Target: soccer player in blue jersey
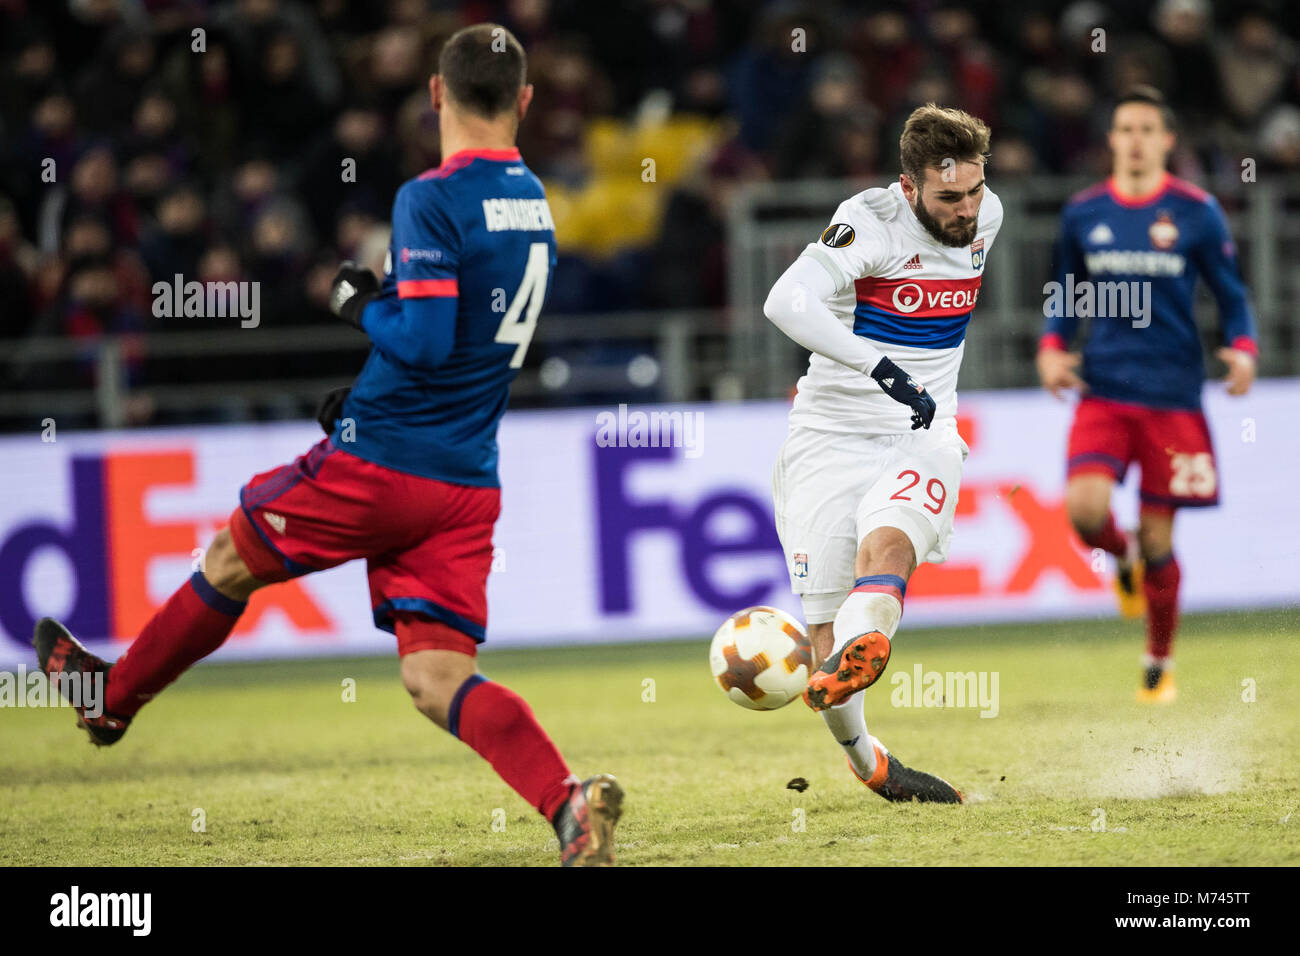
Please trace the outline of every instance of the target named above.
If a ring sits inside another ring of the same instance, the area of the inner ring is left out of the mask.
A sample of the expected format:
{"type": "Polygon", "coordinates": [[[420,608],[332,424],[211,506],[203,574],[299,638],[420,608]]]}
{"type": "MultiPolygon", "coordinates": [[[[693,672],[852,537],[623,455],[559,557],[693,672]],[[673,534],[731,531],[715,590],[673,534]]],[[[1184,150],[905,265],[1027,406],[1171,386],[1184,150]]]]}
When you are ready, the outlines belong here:
{"type": "Polygon", "coordinates": [[[547,293],[555,254],[554,228],[541,183],[522,162],[514,137],[532,99],[523,48],[506,29],[489,23],[464,29],[448,39],[429,87],[441,134],[443,164],[402,185],[395,198],[389,259],[382,284],[368,270],[345,263],[333,283],[331,309],[370,338],[371,352],[354,386],[321,415],[329,436],[293,463],[256,476],[241,490],[239,506],[207,550],[204,565],[156,614],[113,666],[88,653],[56,620],[39,621],[33,642],[46,673],[85,671],[107,674],[103,715],[78,717],[94,743],[107,746],[120,739],[138,710],[190,666],[223,644],[255,589],[365,557],[375,624],[395,635],[404,683],[419,711],[482,755],[505,781],[555,825],[564,865],[608,865],[623,793],[614,778],[604,773],[579,783],[523,698],[478,673],[475,648],[484,640],[493,527],[500,508],[496,434],[512,381],[521,366],[547,293]]]}
{"type": "Polygon", "coordinates": [[[1212,195],[1166,172],[1165,163],[1175,139],[1173,115],[1158,91],[1144,86],[1124,95],[1115,105],[1109,139],[1114,165],[1112,178],[1074,196],[1065,207],[1037,363],[1041,383],[1056,396],[1065,388],[1081,391],[1068,443],[1067,511],[1076,531],[1088,546],[1105,550],[1117,558],[1116,584],[1123,613],[1136,618],[1146,614],[1147,638],[1138,700],[1165,703],[1175,699],[1172,650],[1177,623],[1180,573],[1172,542],[1174,515],[1180,508],[1216,506],[1220,483],[1200,395],[1205,375],[1201,345],[1192,313],[1196,280],[1204,279],[1217,300],[1224,344],[1215,354],[1227,367],[1228,394],[1245,395],[1254,380],[1257,353],[1255,325],[1224,213],[1212,195]],[[1110,509],[1111,490],[1135,461],[1141,470],[1139,523],[1135,533],[1119,530],[1110,509]],[[1068,352],[1082,314],[1091,316],[1081,356],[1068,352]]]}

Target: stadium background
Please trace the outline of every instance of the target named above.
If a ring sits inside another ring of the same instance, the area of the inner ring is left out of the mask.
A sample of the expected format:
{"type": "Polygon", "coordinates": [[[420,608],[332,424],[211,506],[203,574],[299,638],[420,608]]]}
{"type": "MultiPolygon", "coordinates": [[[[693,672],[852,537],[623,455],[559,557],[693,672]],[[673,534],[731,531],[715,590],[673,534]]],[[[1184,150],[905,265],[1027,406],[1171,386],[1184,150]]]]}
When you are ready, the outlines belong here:
{"type": "MultiPolygon", "coordinates": [[[[493,642],[639,639],[705,634],[729,609],[760,600],[791,606],[766,493],[788,395],[806,357],[761,317],[769,284],[850,192],[896,178],[897,134],[912,107],[931,100],[976,112],[994,129],[989,181],[1008,207],[962,368],[963,424],[973,447],[953,563],[921,574],[908,600],[913,623],[1109,614],[1105,580],[1067,540],[1059,505],[1067,408],[1034,391],[1033,359],[1058,210],[1071,191],[1106,174],[1108,98],[1136,81],[1164,89],[1182,126],[1172,169],[1219,195],[1233,225],[1260,326],[1262,388],[1235,405],[1208,390],[1224,476],[1224,508],[1182,522],[1186,594],[1194,609],[1293,603],[1295,585],[1271,570],[1295,555],[1286,537],[1251,530],[1300,525],[1288,489],[1300,457],[1290,420],[1300,403],[1296,252],[1300,252],[1300,11],[1292,4],[1126,3],[944,3],[818,4],[719,2],[350,3],[243,0],[225,3],[0,1],[0,427],[13,434],[0,441],[0,664],[24,659],[25,628],[42,612],[64,615],[84,637],[127,638],[175,586],[234,502],[237,484],[314,440],[309,414],[319,394],[359,370],[366,344],[324,309],[331,275],[343,257],[382,267],[390,200],[398,183],[438,162],[437,128],[424,85],[442,39],[466,23],[495,19],[514,30],[526,47],[537,99],[519,138],[525,159],[546,181],[561,250],[550,299],[513,398],[503,437],[506,498],[491,589],[493,642]],[[231,317],[156,318],[151,286],[180,274],[188,280],[259,282],[261,311],[255,329],[231,317]],[[597,416],[623,405],[698,415],[702,443],[697,450],[593,446],[597,416]],[[645,502],[667,502],[671,520],[637,522],[645,502]]],[[[388,639],[369,628],[359,565],[264,593],[225,656],[389,650],[388,639]]],[[[1200,302],[1206,345],[1217,344],[1213,304],[1200,302]]]]}

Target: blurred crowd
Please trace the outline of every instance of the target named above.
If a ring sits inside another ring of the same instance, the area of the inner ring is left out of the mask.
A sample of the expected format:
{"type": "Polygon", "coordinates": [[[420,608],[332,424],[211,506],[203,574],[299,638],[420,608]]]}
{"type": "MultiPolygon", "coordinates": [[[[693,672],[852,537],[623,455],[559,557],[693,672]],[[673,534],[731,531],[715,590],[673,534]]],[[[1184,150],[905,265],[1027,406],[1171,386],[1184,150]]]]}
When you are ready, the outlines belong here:
{"type": "Polygon", "coordinates": [[[510,27],[525,45],[537,97],[519,140],[526,161],[555,189],[578,198],[594,181],[590,132],[603,122],[637,127],[686,117],[705,123],[706,141],[653,195],[648,230],[630,242],[614,233],[570,242],[560,216],[561,257],[549,309],[558,313],[654,307],[711,307],[725,304],[724,204],[733,187],[748,180],[817,177],[891,178],[896,175],[897,139],[907,112],[926,101],[959,106],[986,118],[994,132],[993,170],[999,178],[1031,173],[1103,173],[1108,98],[1135,82],[1164,89],[1181,121],[1177,171],[1196,179],[1239,170],[1242,157],[1256,158],[1260,175],[1300,168],[1300,4],[1200,0],[946,3],[941,0],[833,4],[746,0],[221,0],[0,0],[0,338],[203,327],[215,320],[154,318],[150,288],[158,280],[260,280],[264,325],[324,323],[329,281],[340,259],[382,260],[386,224],[396,186],[439,161],[438,133],[425,85],[443,38],[464,24],[492,19],[510,27]],[[355,160],[355,182],[340,175],[345,159],[355,160]]]}

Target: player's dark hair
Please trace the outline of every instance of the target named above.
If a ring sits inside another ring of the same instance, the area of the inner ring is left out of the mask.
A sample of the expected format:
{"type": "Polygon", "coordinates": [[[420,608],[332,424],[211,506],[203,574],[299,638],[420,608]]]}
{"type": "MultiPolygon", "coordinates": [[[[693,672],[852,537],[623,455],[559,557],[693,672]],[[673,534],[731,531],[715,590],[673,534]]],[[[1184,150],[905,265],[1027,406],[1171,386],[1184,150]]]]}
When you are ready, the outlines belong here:
{"type": "Polygon", "coordinates": [[[990,130],[982,120],[961,110],[940,107],[932,102],[913,111],[906,122],[900,140],[901,169],[919,188],[923,185],[926,168],[945,169],[945,162],[982,162],[988,159],[990,140],[990,130]]]}
{"type": "Polygon", "coordinates": [[[460,107],[485,118],[493,118],[513,108],[526,77],[526,56],[522,46],[512,33],[500,25],[488,23],[464,28],[451,36],[442,48],[438,63],[438,71],[451,97],[460,107]]]}
{"type": "Polygon", "coordinates": [[[1156,107],[1167,130],[1172,131],[1176,129],[1175,115],[1164,96],[1156,87],[1148,85],[1139,85],[1130,88],[1115,101],[1112,111],[1112,126],[1114,121],[1114,114],[1121,106],[1131,103],[1142,103],[1156,107]]]}

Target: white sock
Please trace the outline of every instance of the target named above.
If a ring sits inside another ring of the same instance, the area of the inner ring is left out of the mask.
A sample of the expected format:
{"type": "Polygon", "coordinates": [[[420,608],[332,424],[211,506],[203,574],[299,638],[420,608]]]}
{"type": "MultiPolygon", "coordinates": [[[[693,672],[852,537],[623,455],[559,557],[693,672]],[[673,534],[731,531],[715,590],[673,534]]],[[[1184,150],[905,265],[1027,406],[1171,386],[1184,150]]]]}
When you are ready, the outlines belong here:
{"type": "Polygon", "coordinates": [[[879,631],[892,640],[899,624],[902,612],[902,603],[891,594],[855,590],[849,594],[836,614],[833,625],[833,647],[837,650],[849,641],[865,633],[879,631]]]}
{"type": "Polygon", "coordinates": [[[873,745],[874,739],[868,734],[864,713],[864,701],[862,693],[857,693],[842,703],[820,712],[826,724],[837,741],[844,750],[858,775],[864,780],[870,778],[876,767],[876,758],[873,745]]]}
{"type": "MultiPolygon", "coordinates": [[[[901,619],[902,601],[888,593],[856,590],[849,594],[837,612],[833,625],[834,646],[836,651],[849,641],[865,633],[878,630],[892,640],[901,619]]],[[[869,735],[865,721],[863,694],[857,693],[842,703],[820,712],[828,727],[849,758],[859,776],[868,780],[876,768],[876,757],[873,743],[879,746],[879,742],[869,735]]]]}

